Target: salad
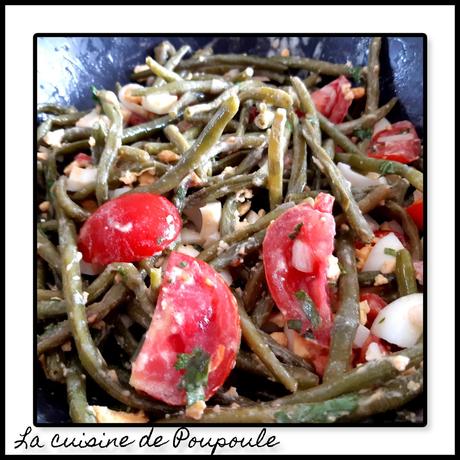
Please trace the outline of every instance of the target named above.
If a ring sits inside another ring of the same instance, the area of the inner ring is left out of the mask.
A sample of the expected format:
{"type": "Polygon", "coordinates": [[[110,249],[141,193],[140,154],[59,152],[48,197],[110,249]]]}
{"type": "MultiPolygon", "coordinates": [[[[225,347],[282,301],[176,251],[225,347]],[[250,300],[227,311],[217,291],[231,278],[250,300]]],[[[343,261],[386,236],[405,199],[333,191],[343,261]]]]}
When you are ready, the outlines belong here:
{"type": "Polygon", "coordinates": [[[371,38],[367,66],[360,67],[289,55],[288,49],[273,57],[214,53],[210,47],[196,50],[163,42],[132,72],[132,82],[109,89],[93,87],[94,109],[84,112],[50,103],[38,105],[37,160],[38,205],[36,278],[37,357],[47,378],[66,386],[71,421],[78,423],[341,423],[361,421],[372,415],[401,408],[423,392],[423,150],[416,128],[409,120],[388,121],[398,100],[380,101],[380,37],[371,38]],[[90,388],[96,386],[108,395],[106,405],[91,400],[90,388]]]}

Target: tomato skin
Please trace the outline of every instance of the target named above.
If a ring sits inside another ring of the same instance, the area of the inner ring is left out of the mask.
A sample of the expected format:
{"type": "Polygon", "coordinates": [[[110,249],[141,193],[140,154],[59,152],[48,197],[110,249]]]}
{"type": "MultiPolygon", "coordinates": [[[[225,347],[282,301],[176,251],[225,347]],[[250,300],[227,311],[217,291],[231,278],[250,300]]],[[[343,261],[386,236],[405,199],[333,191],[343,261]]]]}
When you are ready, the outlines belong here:
{"type": "Polygon", "coordinates": [[[341,75],[340,77],[316,91],[311,95],[316,108],[320,113],[329,119],[332,123],[341,123],[345,117],[352,102],[354,97],[354,93],[351,89],[351,84],[345,76],[341,75]]]}
{"type": "Polygon", "coordinates": [[[354,365],[361,363],[365,363],[367,362],[366,358],[366,354],[370,344],[372,343],[376,343],[383,355],[384,354],[388,354],[390,350],[390,347],[385,345],[380,338],[377,337],[372,334],[370,334],[366,341],[364,343],[360,350],[357,361],[354,365]]]}
{"type": "Polygon", "coordinates": [[[407,213],[409,214],[414,221],[417,226],[419,230],[423,230],[424,224],[424,217],[423,200],[418,200],[413,203],[406,208],[407,213]]]}
{"type": "Polygon", "coordinates": [[[83,255],[83,259],[87,262],[106,265],[112,262],[134,262],[150,256],[162,250],[175,240],[181,229],[182,224],[181,219],[176,207],[168,200],[162,196],[145,193],[134,193],[123,195],[107,202],[101,206],[89,217],[80,230],[78,246],[83,255]]]}
{"type": "Polygon", "coordinates": [[[393,124],[388,128],[377,132],[372,138],[367,150],[367,156],[374,158],[396,161],[404,164],[412,162],[420,157],[421,149],[421,142],[413,124],[408,121],[402,121],[393,124]],[[387,140],[385,139],[395,136],[393,139],[387,140]],[[404,135],[404,138],[399,139],[397,138],[404,135]]]}
{"type": "Polygon", "coordinates": [[[368,312],[367,317],[366,327],[371,327],[374,321],[381,309],[387,305],[386,301],[376,294],[371,292],[363,292],[360,296],[360,301],[367,301],[370,308],[369,314],[368,312]]]}
{"type": "Polygon", "coordinates": [[[138,390],[172,405],[183,405],[186,401],[185,390],[177,388],[184,371],[174,369],[178,353],[191,353],[198,347],[211,355],[208,383],[205,393],[206,400],[212,396],[223,383],[234,366],[241,338],[241,333],[237,303],[232,293],[219,274],[207,263],[181,253],[172,252],[168,260],[153,318],[145,337],[144,343],[133,365],[130,383],[138,390]]]}
{"type": "Polygon", "coordinates": [[[263,244],[263,259],[268,287],[275,303],[288,320],[295,319],[302,321],[302,334],[311,326],[302,310],[300,301],[296,296],[296,292],[303,290],[309,295],[317,307],[321,322],[318,328],[313,331],[314,337],[326,346],[329,342],[331,321],[327,276],[328,257],[332,254],[334,247],[335,223],[332,213],[334,197],[320,192],[313,207],[307,203],[300,204],[288,210],[275,220],[268,228],[263,244]],[[309,248],[312,264],[312,273],[306,273],[298,270],[293,266],[292,257],[292,249],[296,238],[309,248]],[[288,237],[301,222],[302,224],[295,239],[288,237]]]}

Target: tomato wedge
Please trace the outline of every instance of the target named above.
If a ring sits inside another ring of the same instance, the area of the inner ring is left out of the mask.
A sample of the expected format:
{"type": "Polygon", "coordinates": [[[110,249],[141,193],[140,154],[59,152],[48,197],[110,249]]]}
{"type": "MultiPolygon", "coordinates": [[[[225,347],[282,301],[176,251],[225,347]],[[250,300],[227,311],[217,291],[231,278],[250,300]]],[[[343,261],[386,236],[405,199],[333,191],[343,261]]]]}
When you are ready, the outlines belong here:
{"type": "Polygon", "coordinates": [[[418,200],[413,203],[406,208],[407,213],[411,216],[417,226],[419,230],[423,230],[424,224],[424,217],[423,200],[418,200]]]}
{"type": "Polygon", "coordinates": [[[315,338],[327,346],[329,342],[331,319],[327,278],[328,259],[332,254],[334,247],[335,223],[332,213],[334,197],[328,194],[319,193],[313,205],[306,203],[300,204],[288,210],[275,220],[268,228],[263,244],[263,261],[269,290],[276,304],[288,320],[300,320],[302,324],[301,333],[311,328],[315,338]],[[311,307],[305,304],[309,297],[313,301],[314,309],[319,316],[319,321],[314,320],[311,307]]]}
{"type": "Polygon", "coordinates": [[[83,261],[102,265],[106,265],[112,262],[134,262],[150,256],[162,250],[175,240],[181,229],[182,224],[181,219],[176,207],[168,200],[162,196],[145,193],[134,193],[120,196],[103,204],[91,215],[81,228],[79,236],[79,250],[83,253],[83,261]]]}
{"type": "Polygon", "coordinates": [[[185,371],[174,368],[179,354],[191,353],[198,348],[210,355],[209,374],[204,394],[206,401],[222,385],[234,366],[240,342],[241,332],[236,300],[220,275],[207,263],[178,252],[172,252],[168,260],[153,318],[141,349],[132,366],[130,383],[134,388],[171,405],[183,405],[186,401],[186,391],[179,386],[185,371]]]}
{"type": "Polygon", "coordinates": [[[412,162],[420,157],[421,149],[421,143],[414,126],[410,121],[402,121],[393,124],[388,128],[377,132],[372,138],[367,150],[367,156],[374,158],[396,161],[402,163],[408,163],[412,162]]]}
{"type": "Polygon", "coordinates": [[[360,350],[357,360],[355,364],[363,363],[367,362],[366,358],[366,354],[370,345],[373,343],[377,344],[378,347],[382,355],[387,355],[390,351],[390,347],[382,342],[382,340],[372,334],[370,334],[368,338],[364,343],[360,350]]]}
{"type": "Polygon", "coordinates": [[[351,83],[345,76],[341,75],[340,77],[316,91],[312,93],[312,98],[317,110],[326,117],[333,123],[341,123],[347,114],[350,106],[354,98],[354,94],[351,88],[351,83]]]}

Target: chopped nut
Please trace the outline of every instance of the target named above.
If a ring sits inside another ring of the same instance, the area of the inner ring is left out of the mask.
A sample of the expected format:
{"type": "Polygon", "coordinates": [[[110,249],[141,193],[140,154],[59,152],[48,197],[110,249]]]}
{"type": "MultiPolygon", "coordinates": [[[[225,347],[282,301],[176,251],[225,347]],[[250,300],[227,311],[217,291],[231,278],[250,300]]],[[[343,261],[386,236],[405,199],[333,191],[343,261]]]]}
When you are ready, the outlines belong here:
{"type": "Polygon", "coordinates": [[[120,411],[115,411],[108,408],[104,406],[89,406],[95,414],[97,423],[146,423],[150,420],[148,418],[142,410],[136,413],[131,413],[120,411]]]}
{"type": "Polygon", "coordinates": [[[418,391],[421,385],[420,384],[420,383],[412,381],[409,381],[407,385],[407,389],[411,391],[418,391]]]}
{"type": "Polygon", "coordinates": [[[66,352],[70,352],[72,349],[72,345],[70,341],[66,341],[61,347],[62,351],[66,352]]]}
{"type": "Polygon", "coordinates": [[[356,265],[358,270],[360,270],[363,268],[367,258],[372,248],[372,245],[368,244],[367,244],[362,247],[363,248],[357,249],[356,248],[355,253],[358,260],[356,265]]]}
{"type": "Polygon", "coordinates": [[[274,332],[270,334],[273,339],[279,344],[285,347],[289,346],[288,345],[288,341],[287,336],[283,333],[285,332],[274,332]]]}
{"type": "Polygon", "coordinates": [[[168,163],[173,163],[179,160],[180,156],[176,153],[170,150],[162,150],[162,151],[158,153],[157,158],[161,161],[168,163]]]}
{"type": "Polygon", "coordinates": [[[359,303],[359,310],[360,324],[365,325],[367,321],[367,315],[370,311],[370,307],[367,300],[365,300],[359,303]]]}
{"type": "Polygon", "coordinates": [[[151,171],[145,171],[138,177],[138,181],[140,185],[149,185],[155,182],[156,180],[156,178],[149,172],[151,171]]]}
{"type": "Polygon", "coordinates": [[[395,270],[396,262],[396,258],[392,258],[392,260],[387,260],[382,266],[380,271],[384,274],[388,274],[393,272],[395,270]]]}
{"type": "Polygon", "coordinates": [[[47,151],[41,151],[37,152],[37,159],[40,160],[45,161],[47,160],[49,155],[47,151]]]}
{"type": "Polygon", "coordinates": [[[40,211],[45,212],[47,212],[49,210],[50,206],[50,202],[48,201],[43,201],[43,202],[39,204],[39,207],[40,211]]]}
{"type": "Polygon", "coordinates": [[[388,284],[389,282],[388,278],[379,273],[374,279],[374,286],[378,286],[388,284]]]}
{"type": "Polygon", "coordinates": [[[186,416],[191,418],[197,420],[201,419],[202,416],[205,408],[206,408],[206,403],[201,400],[196,402],[190,406],[187,407],[185,413],[186,416]]]}
{"type": "Polygon", "coordinates": [[[282,57],[286,57],[290,56],[290,52],[288,48],[283,48],[285,49],[281,50],[280,54],[282,57]]]}
{"type": "Polygon", "coordinates": [[[353,93],[354,99],[359,99],[365,96],[365,88],[363,87],[356,87],[351,89],[352,93],[353,93]]]}

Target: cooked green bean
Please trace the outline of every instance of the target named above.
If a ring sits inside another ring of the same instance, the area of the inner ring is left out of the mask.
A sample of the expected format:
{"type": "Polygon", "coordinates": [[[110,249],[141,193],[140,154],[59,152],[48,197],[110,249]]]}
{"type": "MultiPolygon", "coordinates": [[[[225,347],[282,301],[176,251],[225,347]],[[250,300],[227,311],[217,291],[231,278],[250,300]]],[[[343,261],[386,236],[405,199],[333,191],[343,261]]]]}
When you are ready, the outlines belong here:
{"type": "Polygon", "coordinates": [[[68,195],[66,191],[66,180],[62,175],[56,182],[54,187],[54,191],[57,203],[69,217],[80,222],[85,221],[91,214],[91,213],[82,208],[75,203],[68,195]]]}
{"type": "Polygon", "coordinates": [[[331,335],[331,342],[328,363],[323,376],[323,382],[333,381],[350,369],[352,357],[352,347],[359,321],[360,308],[359,305],[359,287],[356,267],[355,254],[355,247],[351,232],[342,232],[336,242],[336,253],[343,271],[339,278],[339,308],[335,315],[333,329],[331,335]]]}
{"type": "Polygon", "coordinates": [[[398,287],[398,291],[400,296],[401,297],[418,292],[414,266],[413,265],[412,257],[407,249],[402,249],[397,252],[396,258],[396,262],[395,273],[398,287]]]}
{"type": "Polygon", "coordinates": [[[255,325],[260,328],[265,322],[268,318],[272,311],[275,305],[272,299],[269,295],[265,295],[257,301],[253,310],[251,317],[252,320],[255,325]]]}
{"type": "Polygon", "coordinates": [[[291,169],[291,173],[288,185],[287,198],[293,194],[297,194],[301,193],[305,190],[307,183],[307,152],[305,140],[301,132],[297,115],[291,112],[290,119],[293,129],[293,155],[291,169]]]}
{"type": "Polygon", "coordinates": [[[277,109],[270,133],[268,147],[268,179],[267,184],[269,192],[270,203],[270,207],[272,210],[278,206],[283,200],[283,188],[284,154],[287,146],[285,140],[286,111],[283,109],[277,109]]]}
{"type": "Polygon", "coordinates": [[[142,147],[142,149],[146,151],[151,155],[155,155],[159,153],[164,150],[173,150],[174,148],[174,144],[170,143],[160,142],[146,142],[142,147]]]}
{"type": "Polygon", "coordinates": [[[169,125],[164,128],[164,133],[168,139],[175,147],[178,154],[184,154],[190,147],[188,140],[184,137],[178,128],[174,125],[169,125]]]}
{"type": "Polygon", "coordinates": [[[422,246],[419,235],[417,226],[416,225],[412,218],[403,207],[393,201],[387,201],[386,206],[391,212],[397,216],[399,220],[404,231],[408,238],[410,246],[410,253],[414,261],[422,260],[422,246]]]}
{"type": "Polygon", "coordinates": [[[380,66],[379,57],[381,45],[381,37],[373,37],[370,43],[368,56],[367,75],[366,104],[365,109],[365,113],[370,113],[375,111],[378,107],[380,95],[379,88],[379,82],[380,66]]]}
{"type": "Polygon", "coordinates": [[[145,61],[154,75],[155,75],[167,82],[182,81],[183,79],[175,72],[163,66],[149,56],[148,56],[145,61]]]}
{"type": "Polygon", "coordinates": [[[149,152],[140,148],[124,145],[122,145],[118,150],[118,154],[120,159],[137,162],[142,164],[148,162],[151,158],[149,152]]]}
{"type": "Polygon", "coordinates": [[[65,383],[65,376],[67,371],[64,360],[64,353],[60,350],[54,350],[46,355],[42,355],[42,367],[45,374],[46,378],[57,383],[65,383]]]}
{"type": "Polygon", "coordinates": [[[245,307],[249,314],[253,311],[256,305],[256,301],[259,299],[265,283],[265,273],[263,264],[264,263],[260,262],[251,269],[250,273],[245,289],[243,293],[243,300],[245,307]]]}
{"type": "MultiPolygon", "coordinates": [[[[361,287],[362,286],[374,286],[375,284],[375,280],[378,275],[382,275],[382,273],[378,271],[367,271],[365,272],[359,272],[358,275],[358,281],[361,287]]],[[[394,274],[389,273],[391,274],[384,274],[383,277],[384,275],[388,280],[390,284],[395,278],[394,274]]]]}
{"type": "Polygon", "coordinates": [[[51,219],[44,222],[39,222],[38,224],[38,228],[43,232],[50,232],[57,231],[57,222],[55,219],[51,219]]]}
{"type": "Polygon", "coordinates": [[[44,290],[45,286],[45,280],[46,276],[45,271],[45,264],[43,260],[39,258],[37,258],[37,262],[36,264],[37,266],[36,271],[37,269],[36,278],[36,285],[38,290],[44,290]]]}
{"type": "Polygon", "coordinates": [[[373,127],[378,121],[387,116],[390,111],[391,111],[398,101],[398,100],[395,96],[387,103],[381,107],[374,110],[374,111],[363,114],[361,117],[348,121],[346,121],[336,125],[336,128],[340,130],[343,134],[348,135],[352,134],[355,130],[362,129],[368,129],[373,127]]]}
{"type": "Polygon", "coordinates": [[[238,218],[238,212],[237,210],[239,202],[237,199],[236,194],[231,194],[226,199],[222,209],[222,215],[219,228],[221,237],[225,237],[225,236],[234,232],[235,228],[235,224],[238,218]]]}
{"type": "Polygon", "coordinates": [[[130,320],[127,316],[123,315],[115,321],[115,337],[118,344],[126,353],[129,357],[133,356],[137,349],[139,345],[132,334],[129,329],[126,325],[126,320],[130,320]]]}
{"type": "MultiPolygon", "coordinates": [[[[207,112],[199,112],[195,114],[188,114],[188,115],[184,113],[184,119],[192,123],[197,123],[201,125],[205,125],[207,123],[213,118],[214,114],[213,112],[205,113],[207,112]]],[[[226,127],[225,126],[224,132],[235,132],[238,127],[238,123],[234,120],[230,120],[226,127]]]]}
{"type": "Polygon", "coordinates": [[[96,423],[96,419],[94,411],[88,404],[86,393],[86,383],[85,385],[86,375],[82,374],[82,370],[76,360],[73,360],[67,368],[66,371],[67,396],[69,408],[69,413],[71,418],[74,423],[96,423]]]}
{"type": "Polygon", "coordinates": [[[92,128],[84,127],[73,127],[65,130],[61,142],[66,143],[83,140],[87,139],[91,136],[93,131],[92,128]]]}
{"type": "Polygon", "coordinates": [[[238,86],[232,86],[224,91],[217,97],[213,100],[211,102],[188,106],[184,111],[184,115],[185,119],[192,121],[194,116],[200,113],[209,112],[216,109],[227,99],[232,96],[236,96],[238,92],[238,86]]]}
{"type": "Polygon", "coordinates": [[[371,172],[376,172],[382,174],[397,174],[405,178],[419,191],[423,192],[423,173],[412,167],[395,161],[387,160],[383,160],[362,156],[364,155],[356,155],[345,153],[338,153],[336,156],[336,161],[347,163],[354,169],[364,173],[371,172]]]}
{"type": "Polygon", "coordinates": [[[106,143],[106,139],[108,132],[108,128],[105,123],[96,122],[93,126],[92,131],[92,135],[91,135],[94,140],[93,145],[90,146],[91,150],[91,154],[94,164],[98,164],[106,143]]]}
{"type": "Polygon", "coordinates": [[[58,104],[46,103],[41,103],[37,105],[37,113],[49,113],[55,115],[65,114],[70,113],[76,112],[76,111],[75,107],[66,107],[58,104]]]}
{"type": "Polygon", "coordinates": [[[367,243],[371,241],[373,237],[373,233],[368,223],[361,212],[342,174],[335,164],[324,149],[318,143],[314,138],[314,131],[312,126],[306,119],[302,120],[303,133],[309,146],[312,149],[313,153],[322,166],[332,189],[344,212],[351,226],[361,240],[367,243]]]}
{"type": "Polygon", "coordinates": [[[271,374],[291,392],[296,392],[298,384],[292,375],[286,370],[273,353],[263,339],[249,317],[242,303],[241,299],[238,299],[238,309],[240,317],[242,334],[249,347],[259,358],[268,369],[271,374]]]}
{"type": "Polygon", "coordinates": [[[62,291],[53,289],[54,290],[50,290],[38,288],[37,291],[37,299],[38,301],[55,300],[61,300],[63,299],[62,295],[62,291]]]}
{"type": "Polygon", "coordinates": [[[148,191],[152,193],[164,193],[178,186],[180,182],[189,172],[210,159],[209,153],[220,137],[227,123],[231,120],[238,110],[239,104],[237,97],[231,97],[224,102],[204,129],[198,138],[187,152],[181,158],[178,163],[158,180],[149,186],[136,188],[135,191],[148,191]]]}
{"type": "Polygon", "coordinates": [[[239,93],[239,98],[242,103],[248,100],[255,100],[262,101],[270,105],[281,108],[288,109],[293,105],[293,101],[290,95],[286,92],[280,89],[270,87],[266,86],[258,87],[249,88],[244,90],[239,93]]]}
{"type": "Polygon", "coordinates": [[[54,270],[58,273],[61,271],[60,256],[58,251],[54,245],[46,236],[41,230],[37,229],[37,251],[38,255],[44,259],[50,266],[54,270]]]}
{"type": "Polygon", "coordinates": [[[91,149],[90,148],[89,139],[84,139],[86,140],[81,140],[62,145],[61,147],[54,148],[54,154],[57,158],[62,155],[68,155],[87,150],[91,149]]]}
{"type": "Polygon", "coordinates": [[[192,104],[196,104],[204,100],[205,96],[202,92],[190,91],[186,91],[188,92],[183,93],[181,97],[177,101],[170,109],[169,114],[170,117],[173,118],[177,117],[178,114],[183,111],[184,108],[192,104]]]}
{"type": "Polygon", "coordinates": [[[172,82],[157,88],[153,87],[149,87],[140,89],[135,89],[131,92],[132,96],[145,96],[151,94],[156,94],[167,93],[175,95],[182,94],[189,91],[195,91],[213,94],[219,94],[230,86],[231,84],[222,80],[212,79],[213,80],[191,81],[184,80],[172,82]]]}
{"type": "Polygon", "coordinates": [[[161,117],[156,118],[151,121],[132,126],[124,129],[122,136],[122,144],[128,144],[142,140],[150,137],[154,134],[162,129],[177,118],[181,116],[180,111],[175,118],[168,115],[161,117]]]}
{"type": "Polygon", "coordinates": [[[54,318],[58,316],[66,315],[66,302],[62,300],[41,300],[43,301],[38,301],[37,306],[37,319],[42,320],[50,318],[54,318]]]}

